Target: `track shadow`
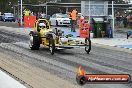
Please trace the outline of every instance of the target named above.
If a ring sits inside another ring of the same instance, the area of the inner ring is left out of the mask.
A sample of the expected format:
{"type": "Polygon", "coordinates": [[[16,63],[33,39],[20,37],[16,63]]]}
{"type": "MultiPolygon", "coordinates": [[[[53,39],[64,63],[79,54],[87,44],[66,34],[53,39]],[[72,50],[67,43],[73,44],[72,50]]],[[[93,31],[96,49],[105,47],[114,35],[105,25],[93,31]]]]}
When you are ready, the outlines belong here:
{"type": "MultiPolygon", "coordinates": [[[[55,52],[55,54],[68,55],[74,55],[74,53],[72,53],[65,49],[56,49],[55,52]]],[[[49,52],[50,54],[50,50],[47,48],[42,48],[42,47],[38,50],[40,51],[49,52]]]]}
{"type": "Polygon", "coordinates": [[[56,50],[55,53],[63,55],[74,55],[74,53],[72,53],[65,49],[61,50],[56,50]]]}

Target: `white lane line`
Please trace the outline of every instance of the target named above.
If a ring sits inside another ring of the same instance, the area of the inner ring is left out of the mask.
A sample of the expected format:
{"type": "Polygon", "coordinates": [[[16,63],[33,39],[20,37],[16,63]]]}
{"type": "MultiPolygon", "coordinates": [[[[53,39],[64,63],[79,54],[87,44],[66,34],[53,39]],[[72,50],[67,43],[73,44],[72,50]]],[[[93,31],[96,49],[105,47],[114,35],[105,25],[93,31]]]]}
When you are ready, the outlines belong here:
{"type": "Polygon", "coordinates": [[[0,88],[27,88],[25,86],[21,84],[17,81],[5,73],[0,70],[0,88]]]}

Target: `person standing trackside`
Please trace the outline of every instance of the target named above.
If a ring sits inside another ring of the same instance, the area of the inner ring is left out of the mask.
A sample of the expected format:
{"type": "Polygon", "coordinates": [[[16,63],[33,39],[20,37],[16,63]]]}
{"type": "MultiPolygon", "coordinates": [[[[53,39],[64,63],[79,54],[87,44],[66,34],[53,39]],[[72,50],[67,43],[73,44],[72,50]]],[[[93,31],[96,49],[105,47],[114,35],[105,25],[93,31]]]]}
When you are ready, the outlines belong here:
{"type": "Polygon", "coordinates": [[[75,32],[76,23],[77,19],[78,13],[76,8],[75,8],[70,12],[71,22],[71,32],[75,32]]]}
{"type": "Polygon", "coordinates": [[[124,16],[123,20],[124,28],[126,28],[128,23],[127,18],[127,16],[124,16]]]}

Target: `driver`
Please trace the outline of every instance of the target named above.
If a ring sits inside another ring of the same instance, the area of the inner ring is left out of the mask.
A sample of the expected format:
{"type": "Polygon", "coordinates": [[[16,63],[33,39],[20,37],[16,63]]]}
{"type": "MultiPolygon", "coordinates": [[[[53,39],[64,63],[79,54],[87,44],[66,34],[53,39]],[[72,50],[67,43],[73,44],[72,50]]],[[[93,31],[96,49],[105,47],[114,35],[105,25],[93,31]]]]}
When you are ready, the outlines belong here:
{"type": "Polygon", "coordinates": [[[44,23],[39,23],[39,29],[41,30],[42,29],[46,29],[46,24],[44,23]]]}

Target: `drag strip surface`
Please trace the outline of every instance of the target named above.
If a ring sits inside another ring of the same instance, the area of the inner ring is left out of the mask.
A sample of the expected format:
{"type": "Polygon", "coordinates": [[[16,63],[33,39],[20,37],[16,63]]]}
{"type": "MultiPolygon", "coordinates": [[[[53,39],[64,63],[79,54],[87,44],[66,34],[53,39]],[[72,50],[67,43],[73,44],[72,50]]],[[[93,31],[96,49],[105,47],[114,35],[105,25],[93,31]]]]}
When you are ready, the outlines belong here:
{"type": "MultiPolygon", "coordinates": [[[[89,74],[91,73],[96,74],[110,74],[108,73],[115,74],[119,74],[123,73],[132,74],[132,58],[131,60],[132,54],[130,53],[128,53],[120,51],[113,50],[96,46],[92,46],[92,50],[89,55],[83,50],[85,49],[78,49],[64,50],[60,50],[56,51],[55,55],[50,55],[50,53],[48,49],[45,49],[41,46],[40,50],[35,50],[33,51],[29,49],[28,44],[28,31],[24,33],[16,31],[11,31],[3,28],[1,29],[0,30],[0,35],[4,36],[3,37],[3,39],[0,39],[0,52],[4,52],[5,55],[9,55],[12,57],[9,61],[11,61],[15,62],[16,65],[10,65],[12,66],[11,70],[19,69],[19,68],[14,66],[21,64],[27,64],[31,66],[31,67],[35,67],[35,70],[38,71],[44,71],[48,72],[53,75],[54,75],[63,80],[67,82],[71,85],[74,85],[74,87],[80,87],[76,83],[75,76],[76,78],[77,69],[80,65],[84,67],[89,74]]],[[[32,75],[37,77],[37,81],[35,77],[32,82],[29,76],[29,81],[28,79],[28,75],[26,75],[27,79],[27,80],[23,78],[24,74],[30,74],[32,73],[28,73],[32,70],[27,71],[28,66],[22,68],[26,70],[23,73],[23,75],[17,75],[18,74],[23,72],[19,72],[19,70],[17,70],[16,74],[14,71],[14,75],[15,74],[18,76],[24,81],[28,84],[36,88],[36,86],[32,84],[35,82],[37,84],[41,85],[40,88],[43,87],[44,83],[44,81],[42,82],[40,82],[39,78],[45,78],[44,75],[41,74],[40,76],[36,74],[32,75]]],[[[132,83],[128,84],[88,84],[86,85],[81,87],[82,88],[131,88],[132,84],[131,86],[132,83]]],[[[62,84],[64,85],[63,88],[72,88],[67,86],[66,84],[62,84]]],[[[55,84],[54,80],[53,82],[52,80],[51,83],[57,87],[56,85],[60,85],[59,84],[55,84]]],[[[11,30],[17,30],[15,29],[11,28],[13,29],[11,30]]],[[[6,64],[7,68],[9,67],[6,64]]],[[[4,64],[6,63],[2,63],[0,64],[4,64]]],[[[46,80],[49,82],[51,81],[46,80]]],[[[34,70],[33,74],[35,72],[34,70]]],[[[50,87],[53,88],[53,86],[50,87]]],[[[9,60],[8,60],[4,60],[7,61],[9,60]]],[[[0,65],[3,66],[5,65],[0,65]]]]}

